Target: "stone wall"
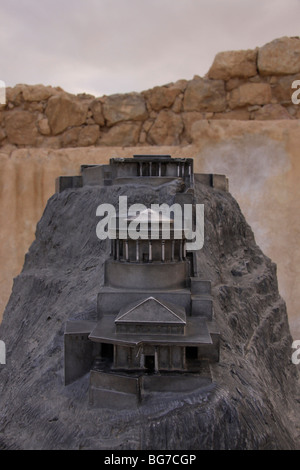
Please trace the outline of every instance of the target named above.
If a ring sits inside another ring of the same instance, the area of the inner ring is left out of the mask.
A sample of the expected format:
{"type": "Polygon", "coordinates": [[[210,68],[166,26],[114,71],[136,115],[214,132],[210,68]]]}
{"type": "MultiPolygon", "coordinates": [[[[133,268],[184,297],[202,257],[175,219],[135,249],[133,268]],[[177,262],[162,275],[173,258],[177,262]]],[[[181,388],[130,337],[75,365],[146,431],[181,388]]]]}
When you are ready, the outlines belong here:
{"type": "Polygon", "coordinates": [[[286,301],[293,335],[300,339],[299,303],[300,263],[298,243],[300,228],[299,222],[300,204],[300,163],[299,159],[300,133],[299,108],[291,102],[291,83],[300,77],[300,61],[296,60],[300,51],[300,40],[295,38],[282,38],[254,51],[223,52],[217,55],[207,77],[178,82],[144,92],[98,98],[70,95],[57,88],[22,85],[7,90],[7,104],[0,113],[2,144],[0,151],[0,175],[1,185],[0,208],[0,263],[0,317],[9,297],[13,278],[21,271],[25,254],[33,240],[36,225],[42,214],[48,199],[55,192],[55,178],[60,175],[78,175],[81,164],[107,163],[112,156],[130,157],[135,153],[160,153],[195,158],[195,172],[224,173],[229,177],[229,189],[239,203],[243,212],[254,231],[257,242],[268,256],[277,263],[280,292],[286,301]],[[253,92],[253,85],[258,85],[266,94],[253,92]],[[225,109],[221,111],[219,105],[225,95],[225,109]],[[268,96],[269,102],[265,104],[263,96],[268,96]],[[274,110],[280,110],[279,116],[274,110]]]}
{"type": "Polygon", "coordinates": [[[102,146],[166,145],[185,145],[193,142],[192,127],[196,121],[207,119],[264,120],[284,119],[291,120],[300,118],[300,108],[291,101],[292,90],[291,85],[294,80],[300,79],[300,39],[284,37],[273,41],[265,46],[252,50],[222,52],[217,54],[211,67],[204,78],[196,76],[191,80],[182,80],[139,93],[118,94],[96,98],[87,94],[72,95],[59,88],[40,85],[19,85],[7,89],[7,105],[2,107],[0,115],[0,144],[12,148],[34,147],[55,148],[102,146]]]}

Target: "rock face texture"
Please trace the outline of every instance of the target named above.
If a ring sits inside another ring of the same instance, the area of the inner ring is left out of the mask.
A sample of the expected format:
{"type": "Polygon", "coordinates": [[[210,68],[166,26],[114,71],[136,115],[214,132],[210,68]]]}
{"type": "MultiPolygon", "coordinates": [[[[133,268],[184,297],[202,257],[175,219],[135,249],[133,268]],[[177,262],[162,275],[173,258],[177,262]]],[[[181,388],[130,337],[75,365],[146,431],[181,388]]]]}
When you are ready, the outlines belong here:
{"type": "Polygon", "coordinates": [[[59,148],[84,146],[183,145],[193,142],[189,128],[195,122],[206,119],[267,120],[296,119],[300,117],[299,107],[291,102],[293,81],[299,79],[300,67],[300,38],[282,37],[254,50],[227,51],[217,54],[205,78],[196,76],[191,80],[181,80],[138,93],[115,94],[110,96],[96,97],[85,94],[74,95],[67,93],[61,89],[40,85],[19,85],[7,89],[7,104],[0,106],[0,144],[12,148],[34,147],[59,148]],[[273,106],[271,111],[264,111],[264,106],[273,106]],[[130,132],[131,138],[126,137],[130,132]]]}
{"type": "Polygon", "coordinates": [[[103,263],[108,254],[108,244],[96,238],[96,207],[103,202],[117,203],[120,195],[129,194],[128,204],[138,201],[147,204],[154,202],[172,202],[174,191],[172,184],[156,189],[145,188],[142,192],[133,186],[87,187],[55,194],[49,201],[37,228],[36,239],[29,250],[22,273],[15,279],[13,291],[0,328],[0,337],[5,339],[7,348],[7,365],[0,368],[0,449],[271,449],[299,449],[299,395],[299,374],[296,366],[291,363],[291,339],[284,302],[278,294],[275,265],[261,251],[236,202],[230,194],[196,183],[196,202],[205,204],[205,240],[203,249],[198,252],[198,262],[203,278],[212,280],[215,314],[221,333],[221,355],[219,363],[212,365],[212,373],[216,386],[184,396],[177,395],[151,400],[140,408],[122,411],[90,409],[88,403],[88,375],[67,387],[63,386],[63,336],[65,321],[70,318],[92,318],[95,310],[96,296],[103,279],[103,263]]]}

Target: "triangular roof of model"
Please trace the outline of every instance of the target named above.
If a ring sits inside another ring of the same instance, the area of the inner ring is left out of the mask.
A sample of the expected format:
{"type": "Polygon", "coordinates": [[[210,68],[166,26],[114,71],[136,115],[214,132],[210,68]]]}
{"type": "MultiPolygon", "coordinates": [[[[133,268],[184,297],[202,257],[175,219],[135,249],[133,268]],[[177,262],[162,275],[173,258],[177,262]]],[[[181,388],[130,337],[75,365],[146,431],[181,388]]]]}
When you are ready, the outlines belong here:
{"type": "Polygon", "coordinates": [[[116,318],[114,323],[151,323],[174,324],[186,324],[186,318],[185,309],[180,306],[158,300],[153,297],[149,297],[140,301],[122,308],[116,318]]]}

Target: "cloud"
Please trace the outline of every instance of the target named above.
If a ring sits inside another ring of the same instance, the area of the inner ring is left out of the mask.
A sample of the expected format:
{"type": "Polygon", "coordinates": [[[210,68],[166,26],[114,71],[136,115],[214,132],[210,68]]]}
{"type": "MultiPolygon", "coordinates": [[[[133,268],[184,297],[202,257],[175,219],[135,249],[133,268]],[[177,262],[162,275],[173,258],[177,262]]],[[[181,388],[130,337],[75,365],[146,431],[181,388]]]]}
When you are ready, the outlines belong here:
{"type": "Polygon", "coordinates": [[[10,86],[20,83],[41,83],[59,86],[71,92],[91,92],[98,95],[130,91],[138,91],[183,78],[191,79],[194,74],[203,75],[207,72],[216,53],[223,50],[254,48],[283,35],[298,35],[299,0],[226,0],[123,0],[24,0],[11,0],[7,2],[0,0],[0,29],[1,53],[0,62],[1,78],[10,86]]]}

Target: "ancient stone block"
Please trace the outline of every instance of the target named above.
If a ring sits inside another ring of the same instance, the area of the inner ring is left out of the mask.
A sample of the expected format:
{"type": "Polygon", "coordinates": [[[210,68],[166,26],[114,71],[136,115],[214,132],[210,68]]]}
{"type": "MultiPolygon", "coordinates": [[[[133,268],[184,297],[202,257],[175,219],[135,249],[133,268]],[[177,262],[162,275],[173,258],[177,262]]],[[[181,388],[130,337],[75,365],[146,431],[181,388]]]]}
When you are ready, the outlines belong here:
{"type": "Polygon", "coordinates": [[[226,91],[230,91],[247,82],[247,79],[245,78],[233,77],[235,78],[230,78],[225,84],[226,91]]]}
{"type": "Polygon", "coordinates": [[[90,108],[92,113],[92,116],[96,124],[101,125],[99,126],[104,126],[105,122],[103,112],[102,101],[98,99],[96,99],[90,104],[90,108]]]}
{"type": "Polygon", "coordinates": [[[63,147],[73,147],[78,146],[78,141],[79,135],[81,128],[79,127],[74,127],[70,129],[69,129],[62,134],[61,139],[61,143],[63,147]]]}
{"type": "Polygon", "coordinates": [[[246,105],[261,105],[270,103],[272,97],[271,88],[269,84],[265,83],[246,83],[237,88],[233,89],[231,93],[230,92],[229,107],[232,109],[239,107],[242,107],[246,105]]]}
{"type": "Polygon", "coordinates": [[[212,79],[217,79],[228,80],[233,77],[250,77],[256,75],[257,71],[256,66],[257,50],[239,50],[235,51],[231,51],[221,52],[217,54],[211,67],[208,73],[208,77],[212,79]]]}
{"type": "Polygon", "coordinates": [[[96,123],[95,125],[91,125],[82,127],[79,133],[78,140],[78,145],[81,147],[93,145],[96,143],[100,135],[100,132],[99,127],[96,123]]]}
{"type": "Polygon", "coordinates": [[[103,104],[103,111],[104,117],[108,126],[111,126],[122,121],[142,121],[146,119],[148,114],[147,113],[144,97],[138,93],[129,93],[127,94],[116,94],[106,97],[103,104]]]}
{"type": "Polygon", "coordinates": [[[175,145],[179,144],[180,140],[180,136],[183,130],[183,124],[182,119],[180,115],[176,114],[169,110],[161,110],[156,120],[150,130],[148,134],[148,141],[156,145],[175,145]]]}
{"type": "Polygon", "coordinates": [[[8,138],[11,143],[19,145],[35,145],[36,141],[37,133],[38,132],[35,123],[36,117],[32,114],[26,111],[12,111],[6,115],[5,120],[5,125],[8,138]]]}
{"type": "Polygon", "coordinates": [[[182,111],[183,101],[183,94],[181,93],[176,97],[171,109],[172,109],[173,112],[180,113],[182,111]]]}
{"type": "Polygon", "coordinates": [[[141,122],[134,122],[128,121],[130,122],[121,122],[110,128],[107,132],[102,134],[99,144],[109,146],[129,146],[136,145],[139,139],[139,136],[142,124],[141,122]]]}
{"type": "Polygon", "coordinates": [[[184,111],[200,111],[221,112],[225,110],[226,106],[226,97],[224,83],[222,80],[215,80],[203,79],[199,77],[192,80],[188,83],[184,96],[184,111]]]}
{"type": "Polygon", "coordinates": [[[41,101],[46,100],[51,96],[58,93],[56,90],[49,86],[45,86],[40,84],[38,85],[24,85],[23,92],[23,97],[25,101],[33,102],[36,101],[41,101]]]}
{"type": "Polygon", "coordinates": [[[73,99],[64,94],[60,94],[56,96],[52,96],[49,100],[45,111],[47,116],[52,133],[56,135],[62,132],[66,129],[71,126],[78,126],[84,123],[86,119],[87,113],[87,105],[80,102],[79,100],[73,99]]]}
{"type": "Polygon", "coordinates": [[[260,48],[258,52],[258,59],[257,63],[259,72],[262,75],[281,75],[294,74],[300,72],[300,62],[299,58],[300,52],[300,39],[297,37],[281,37],[283,38],[276,39],[260,48]]]}
{"type": "Polygon", "coordinates": [[[259,120],[268,120],[289,119],[293,119],[293,118],[285,108],[279,104],[268,104],[255,111],[253,114],[254,119],[259,120]]]}
{"type": "Polygon", "coordinates": [[[38,123],[37,122],[39,132],[43,135],[49,135],[51,132],[49,125],[48,119],[46,118],[39,120],[38,123]]]}
{"type": "Polygon", "coordinates": [[[164,108],[168,108],[172,106],[176,98],[181,92],[180,88],[173,86],[169,87],[163,86],[157,86],[152,89],[145,92],[145,96],[152,109],[156,111],[159,111],[164,108]]]}
{"type": "Polygon", "coordinates": [[[188,80],[184,79],[181,79],[177,80],[174,84],[175,87],[180,89],[182,93],[183,92],[184,92],[187,86],[188,82],[188,80]]]}
{"type": "Polygon", "coordinates": [[[155,120],[152,119],[148,120],[144,122],[142,128],[144,132],[145,130],[146,134],[150,129],[152,126],[154,122],[154,121],[155,120]]]}

